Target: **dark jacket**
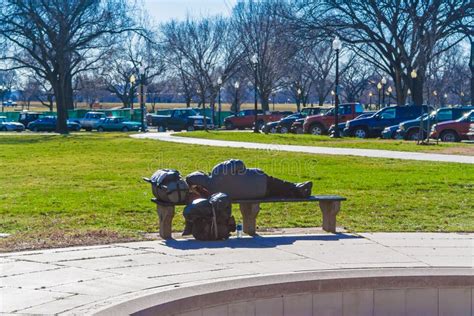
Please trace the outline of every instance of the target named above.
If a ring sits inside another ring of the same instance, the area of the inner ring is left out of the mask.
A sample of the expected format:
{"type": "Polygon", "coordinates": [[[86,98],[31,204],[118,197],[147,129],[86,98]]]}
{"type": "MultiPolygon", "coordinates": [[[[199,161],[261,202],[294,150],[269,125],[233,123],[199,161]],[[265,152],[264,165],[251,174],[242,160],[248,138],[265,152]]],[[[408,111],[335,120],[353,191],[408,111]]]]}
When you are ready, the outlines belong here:
{"type": "Polygon", "coordinates": [[[206,188],[212,194],[222,192],[230,196],[232,200],[247,199],[256,199],[265,197],[267,192],[267,177],[265,173],[259,169],[254,169],[246,168],[243,162],[239,160],[232,159],[221,163],[214,167],[210,175],[208,175],[202,172],[195,172],[187,176],[186,179],[189,185],[200,185],[206,188]]]}

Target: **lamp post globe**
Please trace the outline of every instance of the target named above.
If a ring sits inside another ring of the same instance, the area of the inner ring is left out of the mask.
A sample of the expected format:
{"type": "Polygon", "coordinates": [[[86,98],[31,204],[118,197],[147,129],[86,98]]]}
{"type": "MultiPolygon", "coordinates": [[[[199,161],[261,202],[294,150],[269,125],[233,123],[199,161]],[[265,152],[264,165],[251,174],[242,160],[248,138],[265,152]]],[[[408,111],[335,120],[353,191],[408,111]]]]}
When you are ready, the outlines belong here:
{"type": "Polygon", "coordinates": [[[334,50],[340,50],[342,47],[342,43],[337,35],[333,41],[332,46],[334,50]]]}

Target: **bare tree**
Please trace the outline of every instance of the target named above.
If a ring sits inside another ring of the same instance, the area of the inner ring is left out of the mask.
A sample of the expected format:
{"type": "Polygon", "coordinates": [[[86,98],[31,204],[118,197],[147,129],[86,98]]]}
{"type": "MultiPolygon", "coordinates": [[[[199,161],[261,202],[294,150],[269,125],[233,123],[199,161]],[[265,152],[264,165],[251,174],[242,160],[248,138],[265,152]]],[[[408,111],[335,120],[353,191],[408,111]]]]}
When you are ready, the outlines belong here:
{"type": "Polygon", "coordinates": [[[195,88],[200,98],[201,103],[205,104],[208,99],[212,110],[214,110],[215,102],[219,90],[218,80],[219,76],[224,84],[234,73],[240,61],[242,51],[239,43],[235,41],[235,36],[232,32],[232,28],[226,20],[222,18],[217,17],[196,21],[189,19],[183,22],[179,22],[173,21],[164,25],[162,29],[166,50],[167,61],[175,70],[176,74],[182,81],[182,86],[184,94],[188,97],[191,95],[191,89],[195,88]],[[194,85],[189,81],[194,81],[194,85]]]}
{"type": "Polygon", "coordinates": [[[144,75],[147,85],[153,84],[154,80],[164,72],[165,67],[163,59],[161,46],[155,43],[150,36],[146,37],[141,36],[132,32],[122,33],[121,39],[101,62],[100,69],[100,75],[105,84],[105,88],[119,98],[123,104],[124,108],[132,106],[140,79],[138,75],[144,75]],[[133,84],[130,79],[132,75],[136,75],[137,79],[133,84]],[[144,67],[145,74],[139,74],[140,67],[144,67]]]}
{"type": "Polygon", "coordinates": [[[348,57],[348,61],[342,68],[341,74],[341,78],[342,94],[344,95],[347,102],[360,102],[363,93],[369,84],[369,80],[372,76],[374,72],[373,66],[372,68],[370,64],[365,63],[361,58],[357,58],[356,54],[348,57]]]}
{"type": "Polygon", "coordinates": [[[359,55],[392,77],[397,94],[397,104],[404,104],[408,88],[412,87],[415,104],[423,104],[423,85],[428,64],[436,56],[441,54],[451,47],[459,43],[463,36],[459,31],[459,24],[464,25],[466,19],[472,18],[474,6],[471,0],[448,0],[442,1],[420,0],[390,0],[376,1],[358,0],[350,1],[328,0],[319,1],[300,1],[300,20],[306,21],[300,25],[309,30],[313,28],[319,37],[319,28],[325,28],[329,34],[338,34],[345,42],[350,44],[359,55]],[[410,75],[413,70],[417,71],[416,81],[412,79],[410,75]]]}
{"type": "Polygon", "coordinates": [[[117,39],[117,35],[125,31],[136,30],[133,19],[128,16],[130,9],[130,2],[125,0],[71,0],[67,1],[45,0],[40,1],[18,0],[0,0],[0,30],[1,40],[7,43],[12,48],[2,55],[2,60],[12,63],[11,68],[29,68],[38,76],[48,81],[54,91],[58,114],[57,131],[61,133],[68,133],[67,124],[67,109],[73,107],[73,77],[82,71],[88,69],[104,56],[113,42],[117,39]]]}
{"type": "Polygon", "coordinates": [[[269,98],[272,92],[276,90],[284,84],[283,78],[287,75],[287,61],[291,59],[296,51],[295,44],[288,40],[288,33],[285,27],[284,19],[278,14],[280,7],[286,5],[285,1],[265,0],[263,1],[257,1],[239,2],[234,9],[233,16],[234,27],[238,32],[240,40],[244,47],[246,54],[245,63],[247,70],[248,76],[253,82],[254,72],[256,70],[258,91],[263,110],[269,110],[269,98]],[[251,60],[255,55],[259,64],[254,65],[251,60]]]}

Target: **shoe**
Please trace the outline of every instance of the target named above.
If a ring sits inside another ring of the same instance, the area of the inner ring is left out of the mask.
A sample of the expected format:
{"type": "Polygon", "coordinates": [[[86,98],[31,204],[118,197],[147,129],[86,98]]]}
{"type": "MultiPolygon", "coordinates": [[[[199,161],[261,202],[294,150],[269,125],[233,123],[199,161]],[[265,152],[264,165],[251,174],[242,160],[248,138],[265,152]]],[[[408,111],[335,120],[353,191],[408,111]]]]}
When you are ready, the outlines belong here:
{"type": "Polygon", "coordinates": [[[296,184],[296,192],[298,197],[301,198],[307,198],[310,196],[311,196],[312,191],[312,187],[313,183],[310,181],[302,183],[300,183],[296,184]]]}

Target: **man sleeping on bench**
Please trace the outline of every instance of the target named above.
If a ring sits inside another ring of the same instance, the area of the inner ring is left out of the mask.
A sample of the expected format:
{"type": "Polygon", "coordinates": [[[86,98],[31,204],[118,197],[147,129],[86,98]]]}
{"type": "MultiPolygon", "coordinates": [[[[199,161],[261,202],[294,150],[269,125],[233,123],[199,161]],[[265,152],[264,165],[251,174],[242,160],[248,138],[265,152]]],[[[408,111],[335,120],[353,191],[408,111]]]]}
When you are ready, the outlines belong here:
{"type": "Polygon", "coordinates": [[[183,213],[185,220],[185,227],[183,235],[193,234],[196,239],[207,240],[226,239],[235,228],[235,223],[234,219],[230,214],[230,203],[229,210],[222,211],[216,208],[215,211],[217,221],[214,227],[218,227],[212,235],[212,224],[204,218],[199,218],[201,214],[210,213],[206,208],[212,207],[205,199],[215,199],[217,194],[225,194],[224,199],[227,198],[231,200],[250,200],[266,198],[308,198],[311,194],[312,182],[298,183],[293,183],[278,179],[265,174],[262,170],[246,168],[242,161],[233,159],[221,163],[214,167],[210,175],[208,175],[200,171],[192,173],[185,178],[190,190],[188,197],[188,204],[183,213]]]}
{"type": "Polygon", "coordinates": [[[209,175],[200,171],[191,173],[186,177],[186,181],[191,189],[192,195],[196,198],[208,198],[208,195],[220,192],[227,194],[233,200],[247,200],[271,197],[300,198],[308,198],[311,194],[312,186],[312,182],[296,183],[288,182],[265,174],[262,170],[254,168],[246,168],[244,161],[232,159],[221,163],[215,166],[209,175]]]}

